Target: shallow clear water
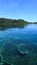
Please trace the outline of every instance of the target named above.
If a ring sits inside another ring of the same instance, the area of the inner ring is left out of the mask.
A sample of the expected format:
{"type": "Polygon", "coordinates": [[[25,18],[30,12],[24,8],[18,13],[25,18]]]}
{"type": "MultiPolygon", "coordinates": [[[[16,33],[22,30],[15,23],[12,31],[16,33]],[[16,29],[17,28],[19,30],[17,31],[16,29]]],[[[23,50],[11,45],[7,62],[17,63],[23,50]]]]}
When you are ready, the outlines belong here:
{"type": "MultiPolygon", "coordinates": [[[[35,24],[31,24],[33,25],[27,25],[26,27],[19,29],[21,28],[12,28],[7,30],[1,31],[0,29],[0,43],[3,42],[3,41],[16,40],[23,40],[27,43],[25,44],[29,43],[30,44],[31,43],[32,45],[32,43],[36,45],[37,45],[37,25],[35,24]]],[[[23,41],[23,43],[24,43],[24,42],[23,41]]],[[[2,43],[2,44],[3,44],[4,43],[2,43]]]]}
{"type": "MultiPolygon", "coordinates": [[[[31,24],[26,26],[25,27],[20,29],[21,28],[13,28],[6,30],[2,31],[0,30],[0,49],[1,49],[1,48],[3,45],[3,44],[11,42],[9,43],[13,44],[11,43],[16,44],[23,44],[27,47],[26,48],[29,52],[30,54],[31,52],[31,57],[29,62],[31,63],[27,64],[28,65],[37,65],[37,24],[31,24]]],[[[1,51],[1,50],[0,50],[0,51],[1,51]]]]}

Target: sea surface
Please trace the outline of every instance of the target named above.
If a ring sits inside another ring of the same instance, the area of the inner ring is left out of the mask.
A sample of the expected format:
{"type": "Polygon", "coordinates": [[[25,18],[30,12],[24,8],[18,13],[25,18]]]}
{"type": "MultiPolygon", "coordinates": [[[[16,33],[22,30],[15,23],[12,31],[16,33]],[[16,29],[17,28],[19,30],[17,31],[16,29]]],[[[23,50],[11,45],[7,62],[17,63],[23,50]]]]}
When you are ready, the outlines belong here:
{"type": "MultiPolygon", "coordinates": [[[[1,53],[1,49],[3,46],[3,45],[7,43],[13,44],[17,45],[16,44],[18,45],[23,44],[25,45],[25,49],[28,50],[29,54],[28,55],[27,54],[25,58],[25,55],[23,58],[21,57],[23,60],[21,60],[21,58],[19,63],[17,62],[14,63],[14,65],[37,65],[37,24],[30,24],[28,25],[23,28],[12,28],[4,30],[0,30],[0,55],[1,53]],[[26,59],[26,60],[25,61],[25,59],[26,59]]],[[[17,60],[16,59],[16,61],[17,61],[17,60]]]]}

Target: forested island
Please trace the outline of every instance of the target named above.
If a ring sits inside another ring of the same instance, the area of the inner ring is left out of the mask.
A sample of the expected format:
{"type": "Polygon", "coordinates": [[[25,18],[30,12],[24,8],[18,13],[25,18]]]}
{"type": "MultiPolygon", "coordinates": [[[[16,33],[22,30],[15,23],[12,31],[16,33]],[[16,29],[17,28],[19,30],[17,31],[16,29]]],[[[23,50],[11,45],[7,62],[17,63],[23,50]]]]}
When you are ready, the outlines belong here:
{"type": "Polygon", "coordinates": [[[26,21],[22,19],[17,19],[19,20],[15,19],[11,19],[5,18],[0,18],[0,29],[4,29],[13,28],[22,28],[27,25],[30,24],[37,24],[37,22],[33,22],[33,23],[26,21]]]}
{"type": "Polygon", "coordinates": [[[30,23],[21,19],[15,20],[17,19],[10,19],[4,18],[0,18],[0,29],[4,29],[11,28],[22,28],[26,25],[30,23]]]}
{"type": "Polygon", "coordinates": [[[37,24],[37,22],[33,22],[33,24],[37,24]]]}

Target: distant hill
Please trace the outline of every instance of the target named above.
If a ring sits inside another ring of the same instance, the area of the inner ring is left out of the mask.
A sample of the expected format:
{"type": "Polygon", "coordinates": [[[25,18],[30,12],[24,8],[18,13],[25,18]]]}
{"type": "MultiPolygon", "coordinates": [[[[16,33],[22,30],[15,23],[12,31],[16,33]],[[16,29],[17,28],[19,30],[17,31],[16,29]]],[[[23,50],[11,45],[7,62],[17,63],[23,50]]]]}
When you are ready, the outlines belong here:
{"type": "Polygon", "coordinates": [[[33,24],[37,24],[37,22],[33,22],[33,24]]]}
{"type": "Polygon", "coordinates": [[[23,26],[28,24],[30,23],[21,19],[15,20],[17,19],[10,19],[4,18],[0,18],[0,29],[1,29],[5,28],[3,29],[10,28],[20,28],[25,27],[23,26]]]}

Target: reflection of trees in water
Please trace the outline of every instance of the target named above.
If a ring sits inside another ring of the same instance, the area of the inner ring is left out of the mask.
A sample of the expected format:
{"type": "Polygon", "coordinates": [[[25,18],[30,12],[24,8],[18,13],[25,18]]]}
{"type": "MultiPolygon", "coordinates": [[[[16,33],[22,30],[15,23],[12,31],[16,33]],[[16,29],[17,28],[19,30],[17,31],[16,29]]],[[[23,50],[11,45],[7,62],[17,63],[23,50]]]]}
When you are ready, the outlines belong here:
{"type": "Polygon", "coordinates": [[[0,27],[0,30],[4,30],[12,28],[17,28],[22,29],[28,25],[23,25],[21,26],[14,26],[10,27],[12,26],[8,27],[0,27]]]}

